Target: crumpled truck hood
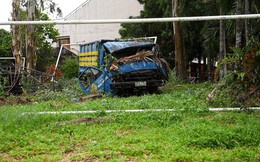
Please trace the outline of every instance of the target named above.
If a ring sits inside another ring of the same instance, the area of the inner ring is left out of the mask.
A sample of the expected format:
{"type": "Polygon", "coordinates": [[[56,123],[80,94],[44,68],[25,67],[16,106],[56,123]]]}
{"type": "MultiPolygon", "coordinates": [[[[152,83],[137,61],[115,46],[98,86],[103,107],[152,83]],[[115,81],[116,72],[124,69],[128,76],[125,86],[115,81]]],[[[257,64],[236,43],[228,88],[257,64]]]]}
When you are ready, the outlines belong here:
{"type": "Polygon", "coordinates": [[[105,48],[111,53],[112,53],[123,50],[128,48],[145,47],[152,47],[156,45],[152,42],[143,42],[131,41],[123,42],[117,41],[119,42],[115,41],[113,42],[108,42],[104,43],[105,48]]]}

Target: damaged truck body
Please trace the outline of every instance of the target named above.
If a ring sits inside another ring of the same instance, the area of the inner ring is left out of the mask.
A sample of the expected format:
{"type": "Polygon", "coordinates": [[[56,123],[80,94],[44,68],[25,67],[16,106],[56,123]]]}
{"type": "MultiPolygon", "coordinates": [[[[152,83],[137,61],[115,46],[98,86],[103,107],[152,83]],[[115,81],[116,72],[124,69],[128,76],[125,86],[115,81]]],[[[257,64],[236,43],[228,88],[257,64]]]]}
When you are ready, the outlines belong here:
{"type": "Polygon", "coordinates": [[[111,93],[114,95],[120,95],[124,93],[143,92],[156,92],[159,86],[163,86],[168,79],[167,68],[167,62],[159,57],[158,47],[155,43],[147,41],[131,41],[109,40],[102,40],[86,44],[80,46],[79,67],[79,77],[78,77],[80,86],[85,94],[102,93],[111,93]]]}

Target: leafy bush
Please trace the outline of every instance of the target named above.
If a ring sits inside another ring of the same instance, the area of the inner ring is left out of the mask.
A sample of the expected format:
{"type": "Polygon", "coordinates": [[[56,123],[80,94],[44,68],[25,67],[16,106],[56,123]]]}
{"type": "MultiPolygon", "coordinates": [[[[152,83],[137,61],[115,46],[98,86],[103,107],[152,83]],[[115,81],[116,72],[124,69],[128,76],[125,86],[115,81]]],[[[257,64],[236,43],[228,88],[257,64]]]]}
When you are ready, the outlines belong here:
{"type": "Polygon", "coordinates": [[[64,78],[71,78],[78,77],[78,61],[76,57],[74,57],[70,59],[68,58],[67,57],[64,63],[61,67],[61,68],[63,75],[64,78]]]}

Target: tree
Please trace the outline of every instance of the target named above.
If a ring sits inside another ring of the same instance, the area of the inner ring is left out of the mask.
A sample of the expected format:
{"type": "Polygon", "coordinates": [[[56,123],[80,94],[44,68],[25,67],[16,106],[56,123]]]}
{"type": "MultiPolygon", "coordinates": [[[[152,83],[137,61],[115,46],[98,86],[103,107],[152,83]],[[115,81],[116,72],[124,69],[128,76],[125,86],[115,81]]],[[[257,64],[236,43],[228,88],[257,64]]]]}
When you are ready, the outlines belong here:
{"type": "MultiPolygon", "coordinates": [[[[16,70],[16,74],[19,74],[20,72],[21,67],[22,63],[22,37],[21,26],[17,25],[13,25],[11,26],[12,30],[12,51],[13,55],[15,58],[16,70]]],[[[20,0],[13,0],[12,3],[13,8],[12,11],[12,19],[13,21],[17,21],[21,20],[20,11],[20,0]]]]}
{"type": "MultiPolygon", "coordinates": [[[[219,56],[218,61],[221,62],[225,57],[226,59],[226,47],[227,49],[226,40],[226,31],[225,22],[224,20],[220,20],[219,23],[219,56]]],[[[222,15],[226,15],[229,5],[230,4],[232,4],[232,0],[219,0],[219,14],[222,15]]],[[[222,78],[227,74],[227,69],[226,64],[220,68],[220,72],[219,77],[222,78]]]]}
{"type": "MultiPolygon", "coordinates": [[[[12,15],[13,21],[17,21],[22,20],[22,18],[21,14],[25,12],[23,10],[27,11],[25,17],[22,17],[26,20],[31,21],[39,20],[41,16],[42,16],[41,11],[45,10],[45,6],[47,5],[51,13],[57,11],[58,15],[62,15],[61,11],[52,0],[21,0],[23,1],[17,0],[13,0],[13,10],[12,15]]],[[[32,25],[27,25],[26,28],[26,58],[27,62],[26,66],[29,73],[30,69],[34,69],[36,66],[36,55],[37,43],[42,37],[42,35],[36,32],[39,29],[43,27],[32,25]]],[[[22,58],[22,44],[23,40],[22,35],[22,27],[18,25],[13,25],[12,28],[12,43],[13,55],[15,56],[16,60],[16,64],[19,68],[21,66],[22,58]]]]}
{"type": "MultiPolygon", "coordinates": [[[[34,25],[27,25],[26,38],[27,38],[26,51],[26,57],[27,63],[26,61],[27,72],[31,73],[30,72],[31,69],[35,69],[37,60],[36,50],[37,48],[37,39],[39,39],[35,32],[36,28],[34,25]]],[[[45,9],[44,6],[45,8],[44,4],[45,4],[49,5],[50,11],[51,12],[52,12],[56,11],[55,3],[50,0],[38,0],[40,1],[34,0],[28,0],[23,2],[26,7],[27,15],[27,21],[32,21],[39,20],[39,16],[41,11],[45,9]]],[[[58,8],[57,7],[57,12],[60,14],[61,14],[61,10],[58,8]]]]}
{"type": "MultiPolygon", "coordinates": [[[[249,41],[252,36],[251,34],[252,34],[251,20],[250,19],[246,19],[245,22],[245,34],[246,42],[248,43],[249,41]]],[[[251,14],[251,7],[252,5],[251,0],[245,0],[245,14],[251,14]]]]}
{"type": "MultiPolygon", "coordinates": [[[[242,46],[242,42],[243,28],[243,20],[236,20],[236,47],[240,48],[241,50],[242,46]]],[[[237,0],[236,14],[239,15],[241,15],[243,12],[243,0],[237,0]]]]}
{"type": "MultiPolygon", "coordinates": [[[[183,40],[183,36],[180,22],[173,22],[174,35],[175,49],[175,66],[176,74],[177,78],[183,81],[186,81],[187,79],[186,65],[185,54],[185,49],[183,40]]],[[[178,17],[178,12],[179,14],[178,8],[179,4],[178,0],[172,0],[172,3],[173,17],[178,17]]]]}
{"type": "MultiPolygon", "coordinates": [[[[26,64],[27,72],[30,73],[31,71],[31,69],[35,69],[36,65],[36,38],[37,40],[35,32],[34,34],[35,28],[35,26],[33,25],[27,25],[26,38],[27,38],[26,49],[26,64]]],[[[36,4],[35,0],[28,0],[27,5],[27,21],[32,21],[36,20],[36,4]]]]}
{"type": "MultiPolygon", "coordinates": [[[[182,34],[182,39],[185,54],[182,56],[186,57],[185,63],[190,62],[195,58],[199,60],[204,59],[205,63],[207,59],[208,65],[204,64],[204,69],[207,69],[208,78],[210,79],[214,72],[215,61],[219,62],[226,57],[226,54],[232,52],[231,47],[236,45],[236,20],[227,20],[223,21],[214,21],[192,22],[181,22],[181,28],[182,32],[177,32],[182,34]]],[[[121,24],[123,28],[119,31],[122,38],[140,37],[149,36],[158,36],[158,43],[162,52],[163,58],[164,56],[173,68],[175,65],[175,58],[173,52],[176,45],[175,43],[182,42],[175,39],[178,37],[173,38],[173,23],[149,23],[147,24],[121,24]]],[[[227,15],[232,15],[236,14],[237,0],[196,0],[192,1],[184,0],[178,1],[177,12],[178,16],[203,16],[224,14],[227,15]]],[[[172,17],[172,2],[177,2],[174,0],[160,0],[156,1],[142,0],[137,0],[144,5],[144,9],[140,13],[139,18],[168,17],[172,17]]],[[[258,28],[260,21],[256,19],[250,21],[251,31],[249,30],[250,35],[260,39],[260,28],[258,28]]],[[[258,13],[259,11],[260,1],[254,0],[251,3],[251,13],[258,13]]],[[[201,69],[202,65],[197,65],[197,76],[200,80],[204,80],[201,69]]],[[[221,76],[225,76],[225,65],[221,70],[221,76]]],[[[244,28],[245,24],[242,24],[242,30],[244,28]]],[[[241,46],[245,45],[243,41],[241,46]]],[[[242,41],[246,38],[242,37],[242,41]]],[[[135,16],[130,18],[136,18],[135,16]]]]}

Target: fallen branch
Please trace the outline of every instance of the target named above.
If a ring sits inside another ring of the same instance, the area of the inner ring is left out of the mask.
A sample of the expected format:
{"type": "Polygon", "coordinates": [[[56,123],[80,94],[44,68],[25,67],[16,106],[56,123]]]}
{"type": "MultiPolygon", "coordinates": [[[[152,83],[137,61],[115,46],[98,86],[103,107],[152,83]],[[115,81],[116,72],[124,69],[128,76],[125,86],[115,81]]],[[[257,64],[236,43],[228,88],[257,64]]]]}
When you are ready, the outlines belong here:
{"type": "Polygon", "coordinates": [[[213,97],[214,99],[215,93],[220,86],[222,84],[217,84],[215,88],[208,94],[207,99],[211,104],[213,97]]]}

